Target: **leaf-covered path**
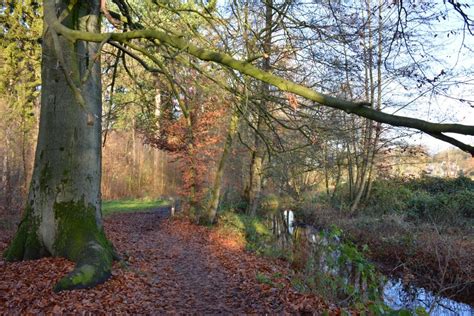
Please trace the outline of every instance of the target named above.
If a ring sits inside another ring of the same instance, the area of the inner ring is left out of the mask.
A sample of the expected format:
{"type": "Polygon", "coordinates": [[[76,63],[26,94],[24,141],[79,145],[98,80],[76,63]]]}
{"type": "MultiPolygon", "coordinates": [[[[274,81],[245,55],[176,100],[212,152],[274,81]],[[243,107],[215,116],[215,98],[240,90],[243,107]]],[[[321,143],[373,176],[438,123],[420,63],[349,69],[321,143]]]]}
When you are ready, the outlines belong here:
{"type": "MultiPolygon", "coordinates": [[[[39,260],[14,263],[7,263],[0,260],[0,313],[29,313],[48,312],[138,313],[153,314],[172,313],[225,314],[318,312],[328,307],[314,295],[302,295],[293,290],[286,275],[291,273],[286,263],[262,258],[243,250],[243,245],[238,238],[224,234],[218,230],[197,226],[183,220],[171,220],[166,217],[166,209],[159,209],[152,212],[128,214],[117,214],[107,218],[105,225],[109,237],[125,261],[114,265],[112,279],[94,289],[52,293],[52,286],[65,274],[73,268],[73,263],[60,258],[46,258],[39,260]]],[[[0,252],[7,246],[9,234],[0,234],[0,252]]]]}

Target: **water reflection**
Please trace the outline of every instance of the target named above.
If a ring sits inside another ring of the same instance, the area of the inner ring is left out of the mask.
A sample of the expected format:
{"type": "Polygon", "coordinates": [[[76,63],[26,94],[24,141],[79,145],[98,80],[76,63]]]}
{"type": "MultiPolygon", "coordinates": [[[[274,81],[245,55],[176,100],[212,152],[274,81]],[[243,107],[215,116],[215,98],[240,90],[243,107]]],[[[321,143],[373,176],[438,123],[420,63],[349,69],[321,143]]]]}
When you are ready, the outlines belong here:
{"type": "Polygon", "coordinates": [[[395,310],[406,309],[413,311],[417,308],[420,307],[424,308],[430,315],[437,316],[470,316],[474,315],[474,308],[467,304],[460,303],[447,298],[434,295],[433,293],[422,288],[418,288],[413,286],[405,287],[400,280],[389,280],[384,287],[384,300],[387,305],[395,310]]]}
{"type": "MultiPolygon", "coordinates": [[[[445,315],[462,316],[474,316],[474,307],[467,304],[461,303],[441,296],[435,295],[431,292],[424,289],[412,286],[406,286],[399,280],[389,279],[379,291],[379,293],[383,291],[383,296],[385,304],[395,310],[403,309],[413,311],[420,307],[426,310],[430,315],[437,316],[445,315]]],[[[336,267],[333,263],[340,262],[341,250],[336,246],[341,244],[340,240],[336,235],[329,239],[327,234],[313,226],[304,224],[297,228],[303,230],[307,240],[317,251],[312,255],[316,260],[316,264],[321,272],[331,275],[337,275],[345,280],[345,283],[350,282],[356,288],[360,288],[361,292],[365,291],[368,283],[362,284],[360,281],[360,275],[354,275],[355,271],[351,265],[344,265],[336,267]]],[[[295,234],[294,214],[291,210],[286,210],[283,215],[285,221],[285,225],[291,235],[295,234]]]]}

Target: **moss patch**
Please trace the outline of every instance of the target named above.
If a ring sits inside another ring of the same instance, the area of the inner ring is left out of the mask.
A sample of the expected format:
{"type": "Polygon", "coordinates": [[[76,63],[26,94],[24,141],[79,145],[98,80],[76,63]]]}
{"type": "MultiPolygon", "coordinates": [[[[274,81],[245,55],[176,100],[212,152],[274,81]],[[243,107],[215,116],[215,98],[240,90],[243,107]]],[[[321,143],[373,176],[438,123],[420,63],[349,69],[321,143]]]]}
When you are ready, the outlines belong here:
{"type": "Polygon", "coordinates": [[[54,291],[68,290],[80,288],[88,288],[103,282],[110,276],[113,254],[113,248],[110,242],[108,241],[102,228],[97,226],[95,207],[91,204],[87,204],[83,201],[71,201],[69,202],[54,203],[54,209],[55,217],[58,222],[58,227],[56,239],[54,246],[55,255],[63,256],[76,262],[76,268],[69,274],[58,282],[54,291]]]}
{"type": "Polygon", "coordinates": [[[19,226],[17,231],[14,237],[4,254],[4,258],[8,261],[19,261],[23,259],[24,250],[25,248],[25,244],[28,234],[28,227],[26,223],[22,221],[19,226]]]}
{"type": "Polygon", "coordinates": [[[37,217],[33,216],[33,212],[31,208],[27,207],[25,214],[11,243],[4,254],[4,258],[8,261],[15,261],[37,259],[47,254],[38,237],[38,233],[39,221],[37,217]]]}
{"type": "Polygon", "coordinates": [[[102,244],[106,245],[106,239],[104,234],[102,228],[97,227],[95,215],[95,209],[93,205],[87,205],[82,201],[71,201],[67,202],[55,203],[53,207],[55,217],[57,221],[58,228],[54,246],[55,255],[63,256],[74,261],[78,260],[87,243],[91,241],[96,241],[102,244]]]}
{"type": "Polygon", "coordinates": [[[107,255],[107,251],[105,251],[99,256],[94,256],[94,258],[87,258],[91,263],[83,264],[78,263],[74,270],[66,276],[61,279],[55,286],[54,291],[57,292],[64,290],[68,290],[90,288],[102,283],[106,281],[111,276],[111,272],[112,259],[110,255],[107,255]]]}

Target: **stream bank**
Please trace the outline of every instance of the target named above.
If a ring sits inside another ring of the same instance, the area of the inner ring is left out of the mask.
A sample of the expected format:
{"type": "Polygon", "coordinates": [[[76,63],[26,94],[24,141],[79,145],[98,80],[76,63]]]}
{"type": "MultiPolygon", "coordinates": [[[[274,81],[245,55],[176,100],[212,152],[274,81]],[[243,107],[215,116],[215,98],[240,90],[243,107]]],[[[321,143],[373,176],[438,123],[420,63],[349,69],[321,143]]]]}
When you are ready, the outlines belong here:
{"type": "MultiPolygon", "coordinates": [[[[294,240],[298,239],[298,230],[305,230],[299,235],[304,235],[314,249],[312,251],[312,262],[317,261],[317,271],[325,271],[330,278],[335,279],[334,274],[343,279],[342,285],[349,288],[364,287],[362,292],[369,290],[370,282],[383,282],[381,281],[368,281],[366,276],[363,282],[360,275],[370,275],[370,270],[355,269],[354,265],[362,266],[368,263],[352,254],[348,259],[344,251],[345,243],[353,241],[359,250],[365,243],[369,244],[370,251],[365,251],[363,255],[376,265],[378,270],[384,274],[383,283],[379,286],[379,291],[383,296],[383,300],[386,305],[395,310],[406,309],[412,311],[421,308],[432,315],[474,315],[474,310],[471,300],[470,291],[473,284],[468,281],[464,280],[465,284],[464,288],[459,287],[449,288],[447,280],[451,275],[456,273],[459,267],[447,261],[444,277],[440,282],[436,283],[436,273],[424,270],[434,263],[429,262],[419,266],[416,272],[430,281],[430,283],[422,283],[423,279],[410,272],[406,264],[400,266],[399,261],[410,249],[400,249],[395,262],[389,262],[393,249],[384,252],[383,243],[372,249],[373,243],[366,239],[360,238],[354,238],[353,232],[342,235],[342,230],[336,235],[332,232],[334,228],[329,229],[327,225],[316,226],[289,221],[290,217],[286,216],[286,227],[296,227],[296,233],[292,235],[294,240]],[[374,258],[382,259],[384,260],[374,260],[374,258]]],[[[418,256],[416,262],[426,258],[426,256],[418,256]]],[[[437,248],[429,248],[424,251],[437,250],[437,248]]]]}

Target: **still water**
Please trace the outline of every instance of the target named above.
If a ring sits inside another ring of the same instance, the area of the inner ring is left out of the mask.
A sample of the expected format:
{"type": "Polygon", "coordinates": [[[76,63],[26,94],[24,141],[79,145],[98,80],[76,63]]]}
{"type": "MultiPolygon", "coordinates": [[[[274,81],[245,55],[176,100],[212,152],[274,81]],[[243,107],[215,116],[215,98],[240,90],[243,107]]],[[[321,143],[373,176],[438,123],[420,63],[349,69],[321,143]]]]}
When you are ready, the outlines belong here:
{"type": "Polygon", "coordinates": [[[422,288],[411,286],[404,286],[400,280],[389,280],[385,285],[383,290],[384,302],[391,308],[396,310],[403,309],[414,310],[419,307],[423,307],[430,315],[437,316],[470,316],[474,315],[474,308],[470,305],[454,301],[445,297],[435,295],[431,292],[422,288]]]}
{"type": "MultiPolygon", "coordinates": [[[[442,296],[436,295],[432,292],[419,287],[404,285],[400,280],[394,279],[388,279],[388,282],[383,285],[383,297],[386,305],[395,310],[403,309],[413,311],[421,307],[427,311],[431,316],[474,316],[474,307],[464,303],[458,302],[442,296]]],[[[294,213],[290,210],[286,210],[284,216],[290,234],[294,233],[294,213]]],[[[307,235],[311,243],[317,244],[319,238],[318,229],[314,227],[310,227],[311,233],[307,235]]],[[[339,239],[328,240],[323,237],[322,243],[327,244],[333,242],[340,243],[339,239]]],[[[337,253],[326,254],[326,255],[337,256],[337,253]]],[[[328,267],[321,267],[323,270],[328,267]]]]}

